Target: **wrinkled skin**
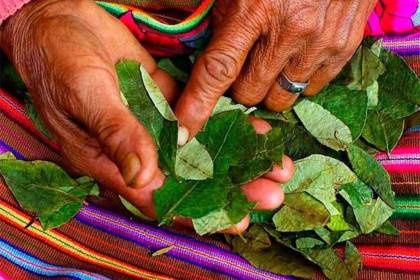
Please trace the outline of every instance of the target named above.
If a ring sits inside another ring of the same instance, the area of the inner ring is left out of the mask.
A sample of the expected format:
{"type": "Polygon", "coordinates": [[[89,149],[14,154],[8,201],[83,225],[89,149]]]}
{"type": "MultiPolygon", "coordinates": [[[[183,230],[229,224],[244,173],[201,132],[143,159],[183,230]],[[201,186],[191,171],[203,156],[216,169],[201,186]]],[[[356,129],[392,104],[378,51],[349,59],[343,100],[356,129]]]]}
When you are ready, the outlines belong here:
{"type": "MultiPolygon", "coordinates": [[[[152,195],[154,190],[162,185],[165,178],[157,165],[157,154],[153,141],[145,129],[122,103],[114,64],[123,59],[131,59],[141,62],[157,83],[170,103],[174,101],[178,92],[176,83],[163,71],[158,69],[154,60],[132,35],[124,25],[89,0],[38,0],[26,5],[0,27],[0,45],[13,63],[30,91],[37,110],[61,147],[64,157],[73,168],[96,179],[105,186],[123,196],[145,213],[153,217],[152,195]]],[[[283,199],[283,193],[275,178],[263,184],[255,182],[250,186],[244,186],[244,191],[250,200],[255,201],[258,209],[271,209],[279,207],[283,199]]],[[[249,223],[249,216],[238,225],[227,230],[228,234],[244,231],[249,223]]],[[[281,171],[286,173],[286,181],[293,175],[293,163],[281,171]]],[[[269,125],[263,124],[266,133],[269,129],[269,125]]]]}
{"type": "Polygon", "coordinates": [[[362,40],[364,28],[376,1],[372,0],[287,0],[283,1],[263,0],[217,0],[213,10],[214,34],[208,46],[197,62],[187,86],[177,106],[177,113],[180,120],[190,131],[193,136],[206,121],[216,101],[228,88],[232,87],[232,96],[237,102],[250,106],[262,102],[269,110],[280,111],[287,109],[296,101],[297,97],[281,88],[275,80],[282,71],[291,81],[311,83],[303,94],[313,95],[318,92],[340,72],[342,68],[351,57],[362,40]]]}

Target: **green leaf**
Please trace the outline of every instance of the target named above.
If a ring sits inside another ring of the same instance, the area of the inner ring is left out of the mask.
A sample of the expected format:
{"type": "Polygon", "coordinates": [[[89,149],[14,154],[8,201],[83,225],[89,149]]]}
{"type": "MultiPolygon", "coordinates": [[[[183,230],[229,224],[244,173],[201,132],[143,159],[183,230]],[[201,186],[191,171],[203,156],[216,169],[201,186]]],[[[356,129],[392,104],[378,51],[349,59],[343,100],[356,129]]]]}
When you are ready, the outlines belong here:
{"type": "Polygon", "coordinates": [[[370,111],[368,116],[368,120],[362,134],[365,140],[379,149],[383,151],[391,152],[397,144],[403,133],[404,129],[404,119],[392,119],[382,111],[370,111]]]}
{"type": "Polygon", "coordinates": [[[234,225],[231,220],[228,213],[225,209],[221,209],[211,212],[202,218],[193,219],[193,226],[196,233],[200,235],[211,234],[224,230],[234,225]]]}
{"type": "Polygon", "coordinates": [[[350,130],[352,135],[352,139],[356,140],[361,134],[367,118],[367,106],[368,98],[365,91],[353,90],[343,86],[336,86],[332,85],[323,89],[320,93],[313,97],[307,98],[307,99],[319,105],[344,123],[350,130]]]}
{"type": "Polygon", "coordinates": [[[420,80],[417,75],[406,63],[401,57],[389,51],[384,49],[381,53],[380,57],[386,68],[386,72],[378,78],[379,88],[379,103],[375,110],[384,112],[392,119],[397,119],[409,116],[418,110],[416,105],[420,105],[420,80]]]}
{"type": "Polygon", "coordinates": [[[258,118],[261,118],[267,120],[277,120],[288,123],[293,124],[297,124],[299,121],[293,112],[293,110],[291,109],[281,112],[275,112],[269,111],[262,109],[257,109],[257,110],[253,112],[253,115],[258,118]]]}
{"type": "Polygon", "coordinates": [[[203,217],[197,219],[193,219],[193,224],[194,228],[199,235],[212,234],[223,230],[233,226],[241,221],[252,209],[256,203],[248,202],[246,196],[242,193],[241,189],[236,187],[232,187],[228,195],[228,205],[221,209],[214,211],[203,217]]]}
{"type": "Polygon", "coordinates": [[[234,183],[240,185],[247,183],[271,171],[273,167],[273,163],[271,160],[263,158],[263,159],[258,158],[245,162],[243,165],[230,168],[229,175],[234,183]]]}
{"type": "Polygon", "coordinates": [[[158,250],[151,254],[152,257],[155,257],[160,256],[166,254],[172,250],[175,246],[173,245],[166,247],[158,250]]]}
{"type": "Polygon", "coordinates": [[[203,181],[178,181],[174,178],[170,176],[166,180],[163,186],[154,192],[154,204],[156,211],[157,219],[162,222],[165,223],[169,222],[175,216],[181,216],[194,218],[194,219],[203,217],[211,212],[221,208],[228,204],[226,187],[231,185],[230,181],[226,178],[216,178],[203,181]]]}
{"type": "Polygon", "coordinates": [[[345,255],[345,259],[344,261],[353,279],[357,279],[357,275],[362,266],[362,257],[361,255],[355,246],[350,242],[346,242],[345,255]]]}
{"type": "Polygon", "coordinates": [[[222,113],[211,117],[202,131],[196,136],[199,142],[206,146],[207,149],[213,159],[214,165],[214,174],[226,174],[230,166],[238,166],[246,161],[254,158],[256,154],[256,140],[257,136],[253,127],[248,120],[248,116],[239,110],[235,110],[222,113]]]}
{"type": "Polygon", "coordinates": [[[163,94],[161,92],[158,86],[153,80],[145,68],[144,68],[142,64],[140,67],[140,71],[144,86],[146,89],[148,93],[151,100],[153,101],[154,105],[159,112],[166,120],[171,121],[177,121],[177,119],[170,106],[163,94]]]}
{"type": "Polygon", "coordinates": [[[335,150],[344,150],[353,140],[351,132],[348,126],[335,116],[321,106],[311,101],[305,99],[294,106],[294,110],[305,127],[320,143],[335,150]]]}
{"type": "Polygon", "coordinates": [[[339,237],[336,241],[335,243],[338,243],[346,241],[353,239],[357,237],[361,234],[358,230],[350,230],[348,231],[342,232],[339,237]]]}
{"type": "Polygon", "coordinates": [[[255,210],[257,211],[253,211],[250,213],[250,217],[251,223],[267,223],[271,222],[274,212],[273,211],[263,210],[255,210]]]}
{"type": "Polygon", "coordinates": [[[176,158],[175,171],[176,174],[184,179],[191,180],[204,180],[213,177],[213,161],[210,155],[207,151],[205,147],[194,138],[188,143],[179,149],[178,150],[176,158]]]}
{"type": "Polygon", "coordinates": [[[390,178],[389,175],[381,165],[375,159],[360,148],[354,145],[350,145],[348,152],[348,156],[352,166],[355,172],[361,180],[371,187],[379,196],[386,203],[391,207],[394,208],[394,199],[395,193],[392,191],[390,178]]]}
{"type": "Polygon", "coordinates": [[[333,231],[344,231],[351,230],[352,228],[345,220],[343,215],[337,214],[339,215],[335,215],[331,216],[330,221],[327,225],[328,228],[333,231]]]}
{"type": "Polygon", "coordinates": [[[41,117],[36,110],[36,109],[28,93],[28,98],[26,103],[25,104],[25,110],[28,116],[31,120],[39,132],[40,132],[47,137],[47,138],[52,139],[52,135],[50,131],[48,130],[41,117]]]}
{"type": "Polygon", "coordinates": [[[282,186],[285,193],[303,192],[307,192],[320,201],[325,202],[332,202],[336,200],[336,191],[341,186],[348,183],[353,182],[357,179],[356,175],[342,162],[332,158],[320,155],[313,155],[295,162],[295,173],[293,178],[287,183],[282,186]]]}
{"type": "Polygon", "coordinates": [[[16,158],[12,152],[7,152],[0,154],[0,160],[16,160],[16,158]]]}
{"type": "Polygon", "coordinates": [[[373,197],[373,193],[371,189],[365,184],[362,181],[358,180],[344,185],[340,188],[339,193],[353,208],[356,208],[371,203],[373,197]]]}
{"type": "Polygon", "coordinates": [[[302,126],[281,121],[275,121],[270,124],[275,128],[280,128],[283,140],[282,140],[285,150],[283,152],[295,160],[301,159],[314,154],[322,154],[336,157],[338,156],[337,152],[333,151],[322,145],[302,126]]]}
{"type": "Polygon", "coordinates": [[[213,110],[212,114],[213,116],[221,113],[235,110],[239,110],[245,113],[245,114],[249,114],[255,110],[257,109],[255,107],[249,108],[246,107],[240,104],[235,103],[232,99],[228,97],[223,96],[221,97],[220,97],[213,110]]]}
{"type": "Polygon", "coordinates": [[[172,122],[168,121],[164,120],[162,130],[160,134],[159,141],[157,144],[158,148],[159,157],[159,161],[160,167],[172,174],[175,174],[175,168],[177,156],[178,132],[178,122],[172,122]]]}
{"type": "Polygon", "coordinates": [[[304,249],[313,248],[317,246],[321,246],[326,244],[322,241],[318,239],[307,237],[303,237],[305,238],[298,238],[296,241],[296,247],[299,249],[304,249]]]}
{"type": "Polygon", "coordinates": [[[361,45],[352,59],[351,63],[352,75],[352,81],[348,84],[348,88],[361,90],[366,89],[376,81],[380,75],[384,74],[385,67],[377,55],[369,48],[361,45]]]}
{"type": "Polygon", "coordinates": [[[174,63],[171,59],[167,58],[162,58],[164,59],[160,59],[158,63],[158,67],[166,71],[170,76],[176,80],[186,83],[188,78],[188,73],[181,69],[176,65],[174,63]]]}
{"type": "Polygon", "coordinates": [[[392,225],[390,221],[386,221],[381,227],[377,229],[377,232],[384,234],[398,236],[400,235],[400,231],[395,227],[392,225]]]}
{"type": "Polygon", "coordinates": [[[128,104],[129,109],[146,128],[154,140],[158,148],[160,165],[164,169],[174,174],[178,135],[178,124],[174,115],[170,107],[165,98],[147,72],[140,64],[134,61],[122,61],[116,65],[116,69],[119,79],[120,89],[128,104]]]}
{"type": "Polygon", "coordinates": [[[269,228],[265,227],[265,230],[278,242],[303,255],[305,258],[319,266],[326,277],[330,279],[337,280],[355,279],[353,272],[351,267],[350,267],[340,259],[335,251],[332,247],[319,247],[300,249],[294,247],[292,242],[286,238],[280,233],[269,228]]]}
{"type": "Polygon", "coordinates": [[[361,206],[353,209],[355,217],[363,233],[367,234],[372,232],[377,229],[389,219],[395,211],[379,198],[372,200],[371,204],[361,206]]]}
{"type": "Polygon", "coordinates": [[[140,64],[134,61],[124,61],[116,64],[116,69],[119,79],[120,90],[125,97],[131,111],[141,122],[147,129],[154,139],[155,143],[159,143],[160,134],[163,128],[164,119],[163,118],[155,106],[149,95],[143,82],[140,70],[140,64]]]}
{"type": "Polygon", "coordinates": [[[327,278],[334,280],[356,279],[352,271],[353,267],[348,267],[338,256],[334,249],[330,248],[325,248],[321,249],[315,248],[317,249],[301,249],[301,251],[305,256],[307,258],[319,266],[327,278]]]}
{"type": "Polygon", "coordinates": [[[324,227],[319,227],[314,229],[315,233],[325,242],[328,244],[331,244],[331,232],[327,229],[324,227]]]}
{"type": "Polygon", "coordinates": [[[152,221],[153,220],[141,212],[138,208],[133,205],[128,201],[121,196],[119,196],[119,198],[124,207],[132,214],[137,217],[143,220],[150,221],[152,221]]]}
{"type": "Polygon", "coordinates": [[[268,159],[276,163],[281,164],[283,155],[285,149],[283,141],[283,134],[280,128],[274,128],[266,134],[262,135],[258,135],[258,140],[257,157],[263,157],[268,159]]]}
{"type": "Polygon", "coordinates": [[[295,232],[315,229],[316,228],[327,224],[330,216],[329,213],[323,204],[311,196],[305,193],[293,193],[285,196],[284,206],[273,216],[273,221],[278,231],[285,232],[295,232]]]}
{"type": "Polygon", "coordinates": [[[25,162],[26,161],[4,159],[0,161],[0,172],[9,188],[20,205],[25,210],[35,214],[41,222],[45,230],[62,225],[71,219],[80,209],[85,198],[96,185],[93,180],[80,184],[67,175],[62,169],[53,163],[41,161],[25,162]]]}
{"type": "Polygon", "coordinates": [[[316,269],[312,264],[295,252],[277,243],[272,243],[269,236],[260,225],[253,225],[245,234],[243,239],[239,237],[232,238],[232,249],[250,262],[254,266],[260,269],[269,271],[283,275],[290,275],[298,277],[311,278],[315,276],[316,269]]]}
{"type": "Polygon", "coordinates": [[[351,230],[352,226],[347,223],[344,217],[344,206],[336,201],[328,202],[324,201],[324,205],[330,214],[330,220],[328,224],[327,225],[328,229],[332,230],[333,231],[344,231],[351,230]]]}
{"type": "Polygon", "coordinates": [[[372,109],[378,105],[379,101],[379,85],[377,81],[376,81],[366,88],[366,89],[368,100],[368,104],[367,102],[368,108],[368,109],[372,109]]]}

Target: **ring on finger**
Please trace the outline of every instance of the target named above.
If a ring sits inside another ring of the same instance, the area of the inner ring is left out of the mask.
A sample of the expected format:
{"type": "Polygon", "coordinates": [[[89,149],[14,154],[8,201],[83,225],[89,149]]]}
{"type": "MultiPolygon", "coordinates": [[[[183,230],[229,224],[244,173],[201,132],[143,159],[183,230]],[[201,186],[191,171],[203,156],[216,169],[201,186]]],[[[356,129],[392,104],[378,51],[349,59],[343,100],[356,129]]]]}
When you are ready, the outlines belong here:
{"type": "Polygon", "coordinates": [[[292,81],[286,76],[284,72],[282,72],[277,78],[276,80],[279,85],[285,90],[293,94],[298,96],[302,93],[303,93],[306,88],[308,87],[309,83],[307,82],[296,82],[292,81]]]}

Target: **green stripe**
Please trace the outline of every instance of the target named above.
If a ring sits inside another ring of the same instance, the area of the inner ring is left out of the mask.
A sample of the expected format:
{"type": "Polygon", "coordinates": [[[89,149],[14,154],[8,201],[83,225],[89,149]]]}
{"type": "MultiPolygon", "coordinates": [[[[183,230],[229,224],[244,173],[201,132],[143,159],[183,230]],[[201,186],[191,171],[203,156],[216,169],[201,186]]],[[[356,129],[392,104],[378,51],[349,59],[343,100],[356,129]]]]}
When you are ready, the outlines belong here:
{"type": "Polygon", "coordinates": [[[395,202],[395,203],[397,207],[392,217],[392,219],[408,220],[420,220],[420,196],[406,196],[402,197],[396,197],[395,202]]]}
{"type": "MultiPolygon", "coordinates": [[[[175,34],[187,32],[191,30],[195,27],[202,22],[209,12],[214,3],[215,0],[213,0],[211,4],[204,10],[205,11],[194,18],[190,21],[186,22],[182,22],[178,24],[172,25],[165,24],[158,21],[149,17],[145,17],[139,14],[133,13],[133,17],[137,22],[142,23],[154,29],[164,33],[171,34],[175,34]]],[[[106,10],[110,13],[116,16],[119,16],[125,12],[126,10],[118,6],[111,3],[100,1],[96,1],[97,4],[106,10]]]]}

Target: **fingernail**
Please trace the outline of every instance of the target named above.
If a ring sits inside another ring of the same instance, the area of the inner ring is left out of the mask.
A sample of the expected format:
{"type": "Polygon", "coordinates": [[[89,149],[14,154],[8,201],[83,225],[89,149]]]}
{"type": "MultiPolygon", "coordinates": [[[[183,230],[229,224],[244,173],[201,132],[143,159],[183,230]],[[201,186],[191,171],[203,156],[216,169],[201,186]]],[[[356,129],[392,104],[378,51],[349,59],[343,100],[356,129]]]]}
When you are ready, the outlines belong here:
{"type": "Polygon", "coordinates": [[[134,184],[138,173],[139,173],[141,167],[141,163],[140,160],[136,154],[131,152],[126,157],[123,162],[122,171],[122,175],[127,186],[130,186],[134,184]]]}
{"type": "Polygon", "coordinates": [[[178,132],[178,146],[184,146],[188,141],[189,137],[189,133],[188,129],[182,126],[180,126],[178,132]]]}

